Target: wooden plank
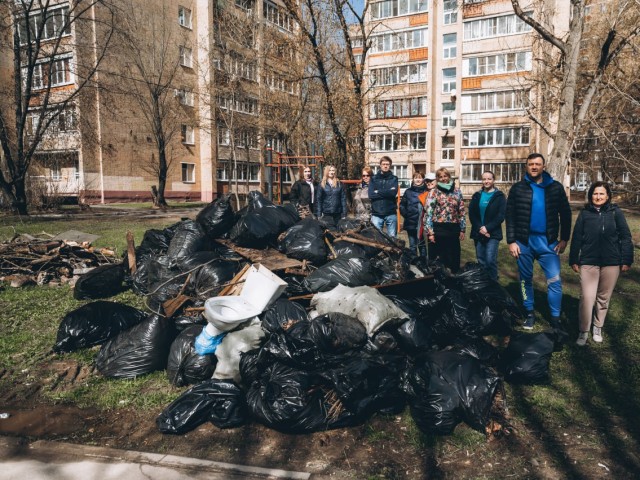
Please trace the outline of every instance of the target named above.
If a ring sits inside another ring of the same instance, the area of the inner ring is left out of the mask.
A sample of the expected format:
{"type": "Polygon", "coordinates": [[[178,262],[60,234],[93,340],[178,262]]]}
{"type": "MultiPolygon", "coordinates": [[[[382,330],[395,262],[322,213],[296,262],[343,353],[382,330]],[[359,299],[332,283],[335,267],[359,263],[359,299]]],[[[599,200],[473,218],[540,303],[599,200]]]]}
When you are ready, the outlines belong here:
{"type": "Polygon", "coordinates": [[[260,263],[268,269],[272,271],[276,271],[283,270],[287,268],[293,268],[302,267],[302,262],[287,257],[283,254],[272,248],[268,248],[264,250],[253,249],[240,247],[237,246],[228,240],[216,239],[216,241],[226,246],[243,257],[248,259],[253,263],[260,263]]]}

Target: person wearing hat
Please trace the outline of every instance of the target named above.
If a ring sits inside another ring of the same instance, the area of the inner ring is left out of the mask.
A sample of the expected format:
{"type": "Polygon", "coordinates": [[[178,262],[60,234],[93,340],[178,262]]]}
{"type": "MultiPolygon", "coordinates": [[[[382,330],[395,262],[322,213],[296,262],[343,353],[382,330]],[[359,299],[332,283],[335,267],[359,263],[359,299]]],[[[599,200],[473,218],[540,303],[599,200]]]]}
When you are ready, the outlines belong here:
{"type": "Polygon", "coordinates": [[[422,213],[419,218],[419,222],[417,234],[419,243],[424,244],[426,250],[428,250],[427,254],[429,259],[433,259],[433,249],[428,249],[428,242],[426,242],[426,236],[424,230],[424,214],[426,211],[429,203],[432,199],[433,194],[437,181],[436,176],[434,172],[427,172],[424,178],[425,191],[420,194],[418,198],[422,208],[422,213]]]}

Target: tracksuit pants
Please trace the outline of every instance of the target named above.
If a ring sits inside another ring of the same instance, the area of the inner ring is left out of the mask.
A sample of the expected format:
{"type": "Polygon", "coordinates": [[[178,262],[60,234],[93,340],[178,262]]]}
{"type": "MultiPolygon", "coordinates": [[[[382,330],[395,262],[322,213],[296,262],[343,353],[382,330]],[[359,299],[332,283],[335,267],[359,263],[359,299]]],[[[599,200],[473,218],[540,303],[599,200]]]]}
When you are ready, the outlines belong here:
{"type": "Polygon", "coordinates": [[[517,261],[519,271],[521,292],[524,306],[527,311],[534,311],[533,272],[534,260],[537,260],[544,273],[547,283],[547,297],[552,317],[559,317],[561,312],[562,292],[562,285],[560,275],[560,259],[558,254],[553,250],[558,242],[554,242],[549,245],[547,241],[546,235],[542,235],[530,234],[528,244],[526,245],[518,241],[517,243],[520,248],[520,255],[517,261]]]}

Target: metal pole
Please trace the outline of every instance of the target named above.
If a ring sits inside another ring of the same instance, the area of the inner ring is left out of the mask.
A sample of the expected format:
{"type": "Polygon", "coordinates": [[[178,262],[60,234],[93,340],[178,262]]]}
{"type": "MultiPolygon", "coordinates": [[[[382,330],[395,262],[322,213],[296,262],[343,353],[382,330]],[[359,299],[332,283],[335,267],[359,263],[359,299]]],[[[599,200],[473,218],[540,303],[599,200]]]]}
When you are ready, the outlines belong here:
{"type": "MultiPolygon", "coordinates": [[[[273,186],[272,171],[272,167],[268,166],[266,171],[268,187],[268,197],[270,201],[273,201],[273,186]]],[[[266,155],[267,165],[272,164],[272,147],[267,147],[266,155]]]]}

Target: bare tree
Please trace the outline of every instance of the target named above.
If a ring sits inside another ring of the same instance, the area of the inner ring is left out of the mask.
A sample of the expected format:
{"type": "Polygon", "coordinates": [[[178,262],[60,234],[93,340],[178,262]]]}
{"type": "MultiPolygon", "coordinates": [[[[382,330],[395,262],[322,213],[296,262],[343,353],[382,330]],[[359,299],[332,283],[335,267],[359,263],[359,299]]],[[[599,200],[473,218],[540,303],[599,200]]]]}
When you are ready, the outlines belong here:
{"type": "Polygon", "coordinates": [[[2,150],[0,161],[0,188],[10,202],[12,210],[20,214],[28,214],[27,178],[30,167],[51,126],[62,121],[61,117],[73,118],[82,92],[94,88],[93,81],[112,37],[114,16],[111,4],[105,0],[96,0],[84,2],[57,2],[46,0],[0,0],[0,16],[2,20],[0,35],[0,55],[12,62],[1,72],[0,97],[0,143],[2,150]],[[95,15],[100,6],[100,17],[95,15]]]}
{"type": "Polygon", "coordinates": [[[558,76],[560,80],[551,94],[558,98],[556,111],[550,113],[556,124],[545,127],[554,142],[547,164],[548,171],[557,179],[564,179],[570,162],[575,140],[584,124],[594,99],[601,91],[603,79],[611,66],[628,48],[630,44],[640,33],[640,24],[638,14],[639,5],[637,0],[624,0],[606,3],[617,12],[610,17],[610,23],[593,47],[597,53],[590,59],[591,65],[581,64],[581,57],[584,50],[584,34],[587,15],[585,0],[570,0],[570,18],[567,33],[558,33],[545,21],[543,1],[537,4],[536,15],[530,16],[522,7],[519,0],[511,0],[515,14],[532,27],[542,40],[554,47],[557,57],[553,74],[558,76]]]}
{"type": "Polygon", "coordinates": [[[329,2],[321,0],[283,0],[289,14],[293,16],[298,24],[302,35],[309,45],[311,62],[314,68],[310,76],[320,85],[325,105],[325,113],[335,144],[336,156],[333,161],[338,165],[342,176],[348,176],[349,170],[356,171],[361,167],[364,161],[365,143],[365,125],[363,116],[366,91],[363,72],[367,54],[370,47],[369,36],[371,32],[366,30],[364,19],[370,2],[364,1],[364,8],[358,8],[357,3],[351,0],[333,0],[329,2]],[[361,53],[355,54],[355,48],[361,48],[361,53]],[[356,142],[349,142],[354,137],[356,142]]]}
{"type": "MultiPolygon", "coordinates": [[[[193,128],[194,120],[193,108],[194,104],[194,93],[185,80],[183,72],[185,66],[191,68],[193,52],[187,36],[172,22],[167,21],[173,14],[173,2],[163,2],[156,15],[150,15],[137,8],[132,4],[126,7],[119,20],[119,34],[117,43],[123,60],[122,73],[115,78],[110,88],[113,92],[133,99],[149,129],[157,151],[141,167],[156,177],[159,185],[151,190],[155,208],[167,207],[165,192],[167,179],[176,147],[181,146],[178,140],[190,134],[189,128],[193,128]]],[[[190,22],[190,18],[183,20],[190,22]]]]}

